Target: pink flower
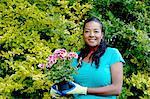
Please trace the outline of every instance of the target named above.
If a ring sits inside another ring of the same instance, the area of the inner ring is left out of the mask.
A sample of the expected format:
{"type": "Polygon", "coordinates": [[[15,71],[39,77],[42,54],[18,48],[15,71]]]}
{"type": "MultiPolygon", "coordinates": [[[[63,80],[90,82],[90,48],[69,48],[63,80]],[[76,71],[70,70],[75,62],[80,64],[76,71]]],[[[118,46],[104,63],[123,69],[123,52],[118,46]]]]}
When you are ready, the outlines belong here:
{"type": "MultiPolygon", "coordinates": [[[[57,63],[58,58],[65,60],[63,59],[67,60],[65,59],[70,60],[73,58],[78,58],[78,54],[74,52],[66,53],[68,52],[64,49],[58,49],[56,50],[55,50],[53,55],[51,55],[45,60],[49,61],[45,64],[39,64],[38,67],[42,69],[44,69],[46,66],[46,68],[50,68],[55,64],[57,63]]],[[[59,63],[58,62],[58,64],[59,64],[59,63]]],[[[56,66],[57,66],[57,65],[56,64],[56,66]]]]}
{"type": "Polygon", "coordinates": [[[43,64],[39,64],[38,67],[42,69],[44,69],[45,65],[43,64]]]}
{"type": "Polygon", "coordinates": [[[67,57],[71,59],[74,58],[78,58],[78,54],[74,52],[69,52],[71,53],[68,53],[67,57]]]}
{"type": "Polygon", "coordinates": [[[58,57],[56,58],[61,58],[62,59],[66,57],[67,55],[67,51],[64,49],[58,49],[54,51],[54,56],[58,57]]]}
{"type": "Polygon", "coordinates": [[[51,68],[53,64],[47,63],[46,66],[46,68],[51,68]]]}
{"type": "Polygon", "coordinates": [[[51,65],[55,64],[57,61],[57,57],[53,55],[51,55],[46,59],[48,60],[48,64],[51,65]]]}

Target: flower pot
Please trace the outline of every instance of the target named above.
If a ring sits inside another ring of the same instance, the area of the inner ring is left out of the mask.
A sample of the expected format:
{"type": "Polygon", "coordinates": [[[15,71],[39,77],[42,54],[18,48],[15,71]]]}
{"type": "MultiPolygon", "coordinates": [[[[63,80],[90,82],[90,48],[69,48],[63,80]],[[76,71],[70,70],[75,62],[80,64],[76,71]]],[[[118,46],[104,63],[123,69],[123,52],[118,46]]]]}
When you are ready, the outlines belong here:
{"type": "Polygon", "coordinates": [[[68,90],[74,87],[67,82],[69,81],[63,81],[61,82],[60,82],[56,84],[59,91],[62,92],[64,90],[68,90]]]}

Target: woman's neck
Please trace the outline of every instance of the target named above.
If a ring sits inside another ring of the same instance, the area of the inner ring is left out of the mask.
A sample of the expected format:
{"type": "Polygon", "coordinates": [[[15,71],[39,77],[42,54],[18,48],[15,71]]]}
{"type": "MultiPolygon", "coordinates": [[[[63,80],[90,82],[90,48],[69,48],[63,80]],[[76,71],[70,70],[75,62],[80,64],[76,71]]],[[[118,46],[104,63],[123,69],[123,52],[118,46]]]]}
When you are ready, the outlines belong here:
{"type": "Polygon", "coordinates": [[[89,53],[91,53],[95,52],[98,48],[98,46],[94,47],[89,47],[89,53]]]}
{"type": "Polygon", "coordinates": [[[97,47],[89,47],[89,51],[88,55],[82,60],[89,63],[92,62],[92,56],[91,58],[92,53],[94,53],[97,49],[99,47],[95,46],[97,47]]]}

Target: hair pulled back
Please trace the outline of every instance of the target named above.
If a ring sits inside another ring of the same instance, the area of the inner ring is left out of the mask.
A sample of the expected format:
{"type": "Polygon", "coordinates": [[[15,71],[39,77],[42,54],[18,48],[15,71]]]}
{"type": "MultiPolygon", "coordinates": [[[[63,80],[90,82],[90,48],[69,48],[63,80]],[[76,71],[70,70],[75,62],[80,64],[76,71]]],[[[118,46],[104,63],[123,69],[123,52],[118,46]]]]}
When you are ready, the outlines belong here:
{"type": "MultiPolygon", "coordinates": [[[[83,32],[86,24],[87,23],[93,21],[99,23],[101,27],[103,35],[103,37],[100,43],[100,44],[97,49],[94,53],[92,53],[90,57],[92,58],[92,64],[94,61],[97,69],[99,66],[101,56],[105,53],[107,46],[107,45],[104,39],[104,32],[103,25],[99,19],[95,17],[90,17],[92,18],[87,18],[89,19],[85,20],[83,27],[83,32]]],[[[80,61],[80,59],[84,59],[88,54],[90,51],[89,47],[86,43],[85,46],[85,47],[81,49],[79,54],[78,61],[80,61]]],[[[80,64],[79,66],[81,66],[80,64]]]]}

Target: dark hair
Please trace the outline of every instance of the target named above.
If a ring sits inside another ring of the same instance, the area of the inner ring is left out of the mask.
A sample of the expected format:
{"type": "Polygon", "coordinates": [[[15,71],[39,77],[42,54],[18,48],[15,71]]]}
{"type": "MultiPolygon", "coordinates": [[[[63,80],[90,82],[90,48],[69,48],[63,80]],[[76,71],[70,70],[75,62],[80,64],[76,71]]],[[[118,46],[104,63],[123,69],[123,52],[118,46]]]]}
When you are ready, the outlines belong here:
{"type": "MultiPolygon", "coordinates": [[[[97,69],[99,66],[101,56],[105,53],[107,46],[106,41],[105,43],[104,36],[102,37],[104,38],[102,39],[98,48],[94,53],[93,52],[91,56],[92,58],[92,64],[94,61],[97,69]]],[[[86,43],[85,46],[85,47],[81,49],[80,53],[79,54],[78,61],[80,61],[81,57],[83,59],[87,56],[90,51],[89,47],[86,43]]],[[[92,18],[87,18],[89,19],[85,20],[83,27],[83,31],[84,30],[86,23],[93,21],[99,23],[101,27],[103,35],[105,34],[104,33],[103,25],[99,19],[95,17],[90,17],[92,18]]],[[[81,66],[81,64],[78,65],[81,66]]]]}

